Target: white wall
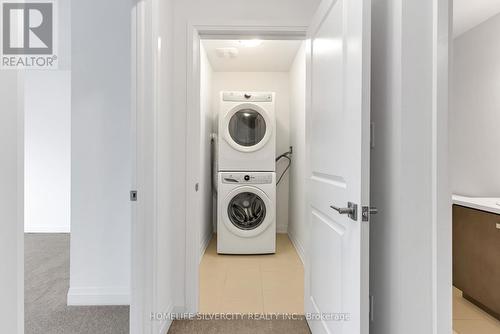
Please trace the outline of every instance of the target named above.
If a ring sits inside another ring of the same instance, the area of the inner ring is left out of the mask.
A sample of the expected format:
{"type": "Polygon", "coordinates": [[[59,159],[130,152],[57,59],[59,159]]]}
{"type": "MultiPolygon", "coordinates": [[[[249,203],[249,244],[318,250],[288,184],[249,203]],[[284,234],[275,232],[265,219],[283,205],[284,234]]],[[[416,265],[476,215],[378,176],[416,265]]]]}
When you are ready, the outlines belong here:
{"type": "Polygon", "coordinates": [[[70,206],[71,132],[71,71],[28,71],[24,76],[25,140],[25,232],[35,233],[39,232],[58,233],[70,231],[70,206]]]}
{"type": "Polygon", "coordinates": [[[379,214],[372,216],[370,223],[370,292],[374,297],[373,321],[370,325],[370,333],[379,334],[451,333],[451,207],[447,176],[447,74],[449,26],[448,17],[448,1],[432,0],[403,2],[395,0],[374,0],[372,10],[372,120],[375,125],[375,146],[371,153],[371,205],[378,207],[379,214]]]}
{"type": "MultiPolygon", "coordinates": [[[[175,126],[173,135],[176,139],[174,151],[177,158],[175,165],[176,181],[173,188],[176,192],[175,213],[176,229],[172,232],[178,235],[185,235],[185,228],[186,168],[185,164],[186,158],[186,108],[185,104],[186,100],[187,58],[187,30],[188,22],[199,24],[207,23],[220,24],[233,24],[237,22],[241,24],[260,24],[264,26],[307,26],[320,0],[305,1],[299,0],[276,0],[271,3],[267,0],[253,0],[250,7],[247,0],[209,0],[205,1],[189,0],[175,0],[174,7],[174,28],[173,33],[174,39],[173,43],[174,71],[171,79],[175,82],[173,94],[175,100],[173,108],[175,112],[171,121],[175,126]]],[[[179,271],[175,281],[176,293],[175,304],[181,307],[185,306],[185,279],[183,271],[179,271]]],[[[185,238],[177,238],[176,243],[176,267],[182,268],[185,262],[185,238]]],[[[166,128],[159,131],[168,131],[166,128]]]]}
{"type": "Polygon", "coordinates": [[[72,154],[71,253],[70,286],[68,300],[70,304],[128,304],[130,291],[130,249],[131,209],[129,199],[129,192],[131,185],[131,120],[130,106],[131,84],[131,3],[118,0],[104,1],[91,0],[72,2],[72,77],[71,84],[72,104],[72,154]]]}
{"type": "Polygon", "coordinates": [[[305,250],[304,248],[307,242],[308,236],[308,230],[305,207],[306,199],[305,170],[305,139],[306,121],[305,116],[306,100],[306,42],[302,42],[301,46],[297,53],[289,73],[290,95],[290,145],[293,146],[292,164],[290,169],[289,212],[289,219],[288,232],[298,251],[300,256],[304,261],[305,250]]]}
{"type": "MultiPolygon", "coordinates": [[[[289,72],[213,72],[212,97],[214,105],[213,110],[219,111],[220,91],[270,91],[276,93],[275,107],[276,123],[276,155],[289,151],[290,141],[290,115],[289,72]]],[[[286,233],[288,225],[289,178],[289,171],[278,184],[276,196],[277,200],[277,233],[286,233]]],[[[277,167],[277,177],[280,175],[286,166],[286,160],[282,159],[277,167]]]]}
{"type": "Polygon", "coordinates": [[[19,84],[18,71],[10,70],[0,71],[0,182],[2,189],[0,196],[0,262],[2,266],[2,273],[0,277],[0,327],[2,333],[11,333],[22,334],[24,330],[24,255],[23,222],[24,175],[23,171],[24,159],[24,129],[22,91],[22,80],[19,84]]]}
{"type": "Polygon", "coordinates": [[[70,231],[70,178],[71,108],[71,21],[70,0],[57,0],[58,24],[58,41],[56,53],[58,57],[58,69],[47,71],[27,71],[24,75],[25,146],[25,232],[31,233],[42,232],[56,233],[70,231]]]}
{"type": "MultiPolygon", "coordinates": [[[[1,70],[0,75],[0,182],[2,189],[0,196],[0,262],[2,266],[3,272],[0,276],[0,332],[5,333],[13,333],[20,334],[24,333],[24,202],[24,128],[25,124],[24,115],[24,78],[25,72],[1,70]]],[[[64,56],[62,66],[65,67],[66,56],[64,56]]],[[[59,48],[64,51],[64,46],[59,48]]]]}
{"type": "Polygon", "coordinates": [[[201,178],[199,184],[199,192],[201,193],[202,215],[204,224],[200,228],[200,239],[201,243],[200,248],[200,255],[204,251],[212,236],[213,230],[213,212],[212,173],[212,168],[211,159],[212,149],[211,136],[213,132],[213,118],[212,95],[212,83],[213,71],[204,48],[200,42],[200,121],[201,119],[200,128],[201,131],[200,136],[201,158],[200,170],[201,178]]]}
{"type": "Polygon", "coordinates": [[[450,166],[452,181],[452,192],[470,196],[489,197],[500,197],[500,146],[500,93],[500,44],[497,39],[500,34],[500,15],[497,15],[455,39],[454,44],[452,76],[452,83],[453,87],[450,112],[450,166]]]}

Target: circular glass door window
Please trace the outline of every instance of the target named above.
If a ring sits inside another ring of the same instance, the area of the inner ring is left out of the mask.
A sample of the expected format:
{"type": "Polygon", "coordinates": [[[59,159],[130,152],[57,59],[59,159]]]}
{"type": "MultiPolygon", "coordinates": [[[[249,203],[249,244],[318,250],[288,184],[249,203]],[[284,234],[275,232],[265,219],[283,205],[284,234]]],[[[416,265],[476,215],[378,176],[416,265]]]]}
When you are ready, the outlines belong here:
{"type": "Polygon", "coordinates": [[[229,121],[228,129],[231,137],[237,144],[248,147],[258,144],[264,137],[266,133],[266,123],[264,118],[258,111],[251,109],[242,109],[234,114],[229,121]]]}
{"type": "Polygon", "coordinates": [[[228,216],[233,225],[240,229],[247,230],[251,230],[256,228],[261,225],[265,218],[266,214],[266,209],[265,204],[259,196],[253,193],[248,192],[244,192],[233,197],[228,206],[228,216]]]}

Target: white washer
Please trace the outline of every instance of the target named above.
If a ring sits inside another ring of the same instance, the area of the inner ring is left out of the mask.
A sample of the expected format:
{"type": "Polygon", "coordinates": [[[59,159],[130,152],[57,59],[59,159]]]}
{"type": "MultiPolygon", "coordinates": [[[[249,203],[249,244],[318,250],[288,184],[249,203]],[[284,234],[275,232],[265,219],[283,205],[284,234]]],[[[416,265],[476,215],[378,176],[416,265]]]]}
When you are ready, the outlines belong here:
{"type": "Polygon", "coordinates": [[[275,93],[243,92],[221,92],[221,97],[218,119],[218,133],[219,137],[218,144],[218,165],[219,171],[275,171],[276,133],[275,102],[275,93]]]}
{"type": "Polygon", "coordinates": [[[274,172],[220,172],[218,176],[218,193],[217,253],[228,254],[262,254],[275,253],[276,249],[276,177],[274,172]]]}

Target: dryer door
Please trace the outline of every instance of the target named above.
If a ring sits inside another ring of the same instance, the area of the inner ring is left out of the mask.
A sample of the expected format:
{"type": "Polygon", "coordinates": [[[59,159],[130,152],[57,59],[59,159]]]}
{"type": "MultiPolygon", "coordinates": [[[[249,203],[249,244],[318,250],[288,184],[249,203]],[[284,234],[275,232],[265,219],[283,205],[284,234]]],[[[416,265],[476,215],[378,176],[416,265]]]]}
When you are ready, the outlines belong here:
{"type": "Polygon", "coordinates": [[[265,110],[257,105],[248,103],[244,103],[237,106],[230,111],[226,116],[224,120],[225,140],[234,148],[243,152],[250,152],[257,151],[265,145],[269,139],[273,130],[273,128],[269,116],[265,110]]]}
{"type": "Polygon", "coordinates": [[[227,228],[233,233],[242,237],[254,237],[258,235],[268,228],[272,224],[274,217],[274,207],[266,194],[258,188],[250,186],[242,186],[233,190],[225,199],[225,209],[222,213],[224,216],[224,222],[227,228]]]}

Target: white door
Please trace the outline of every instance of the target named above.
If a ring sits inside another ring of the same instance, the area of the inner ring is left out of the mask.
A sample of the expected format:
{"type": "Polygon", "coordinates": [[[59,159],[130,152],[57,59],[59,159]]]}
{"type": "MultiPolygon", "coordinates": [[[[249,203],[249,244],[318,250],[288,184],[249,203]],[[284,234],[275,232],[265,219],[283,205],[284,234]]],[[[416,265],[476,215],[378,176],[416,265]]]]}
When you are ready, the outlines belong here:
{"type": "Polygon", "coordinates": [[[309,163],[307,177],[309,200],[307,211],[310,237],[306,270],[305,306],[311,333],[358,334],[368,333],[369,313],[369,231],[368,222],[363,220],[362,208],[369,205],[369,172],[370,62],[370,0],[327,0],[322,2],[308,31],[308,79],[307,146],[309,163]],[[347,209],[351,202],[354,207],[347,209]]]}

